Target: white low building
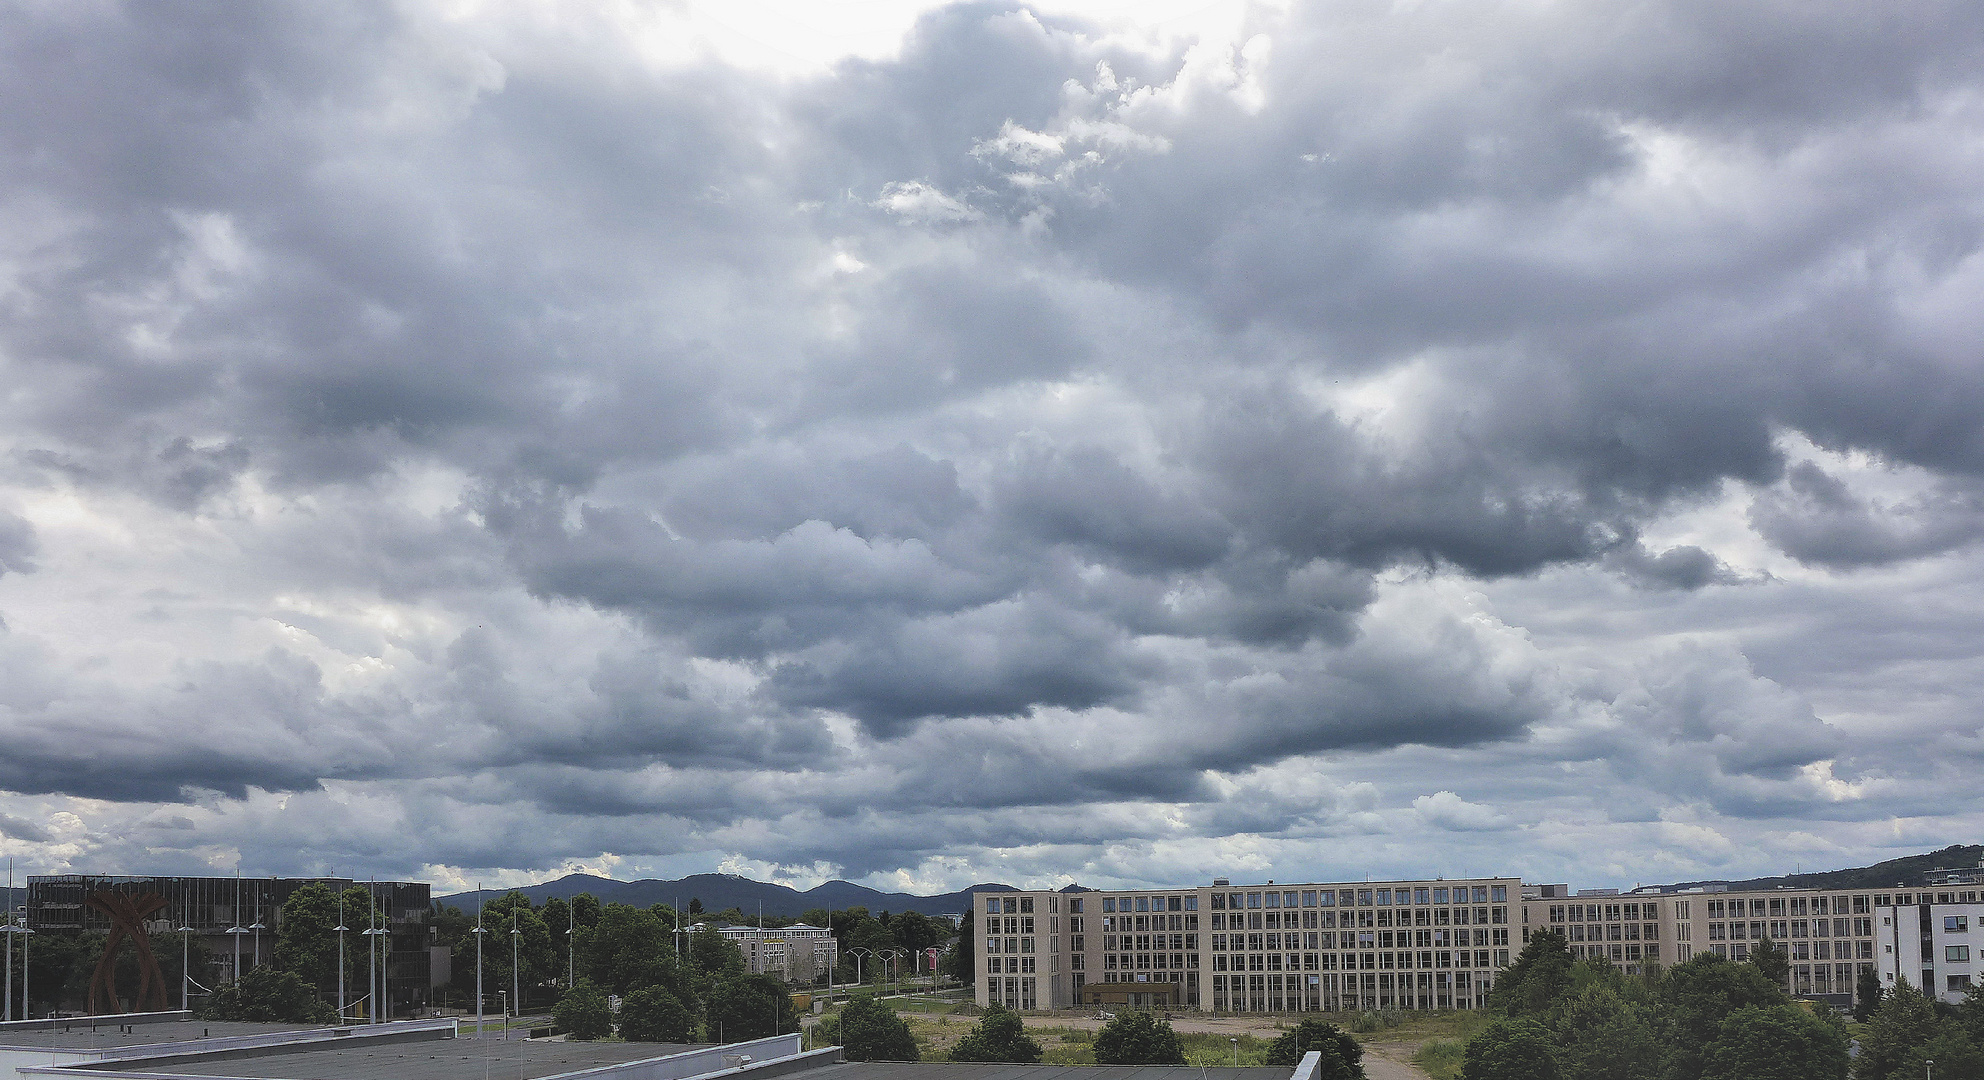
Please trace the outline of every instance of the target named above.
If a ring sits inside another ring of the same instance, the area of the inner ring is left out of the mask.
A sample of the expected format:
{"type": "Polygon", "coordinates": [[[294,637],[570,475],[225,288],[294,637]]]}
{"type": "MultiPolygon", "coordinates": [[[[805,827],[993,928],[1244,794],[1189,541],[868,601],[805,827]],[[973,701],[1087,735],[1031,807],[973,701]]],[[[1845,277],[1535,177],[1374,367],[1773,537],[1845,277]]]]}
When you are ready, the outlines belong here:
{"type": "Polygon", "coordinates": [[[1984,907],[1977,889],[1900,892],[1893,896],[1894,904],[1876,908],[1880,941],[1876,959],[1883,988],[1892,990],[1900,979],[1951,1004],[1961,1001],[1976,981],[1980,970],[1978,949],[1984,946],[1984,907]]]}

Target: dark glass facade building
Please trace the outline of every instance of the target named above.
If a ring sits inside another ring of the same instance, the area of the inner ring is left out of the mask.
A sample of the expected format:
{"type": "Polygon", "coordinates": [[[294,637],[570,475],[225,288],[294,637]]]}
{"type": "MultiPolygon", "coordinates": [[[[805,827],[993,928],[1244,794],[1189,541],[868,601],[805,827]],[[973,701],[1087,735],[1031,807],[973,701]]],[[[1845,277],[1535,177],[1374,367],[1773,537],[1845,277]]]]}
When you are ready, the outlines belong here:
{"type": "MultiPolygon", "coordinates": [[[[351,887],[371,890],[386,919],[388,948],[385,958],[387,1015],[408,1015],[430,1004],[430,956],[427,935],[431,888],[427,883],[358,881],[342,878],[266,878],[79,875],[30,876],[26,896],[26,924],[39,935],[109,931],[109,918],[86,903],[89,896],[105,891],[161,895],[168,903],[144,926],[159,950],[176,947],[181,927],[191,927],[215,961],[206,984],[215,987],[272,959],[282,924],[282,904],[300,887],[319,882],[338,894],[351,887]]],[[[363,957],[367,939],[361,936],[363,914],[356,913],[346,948],[363,957]]],[[[362,981],[348,990],[354,1002],[365,993],[362,981]]]]}

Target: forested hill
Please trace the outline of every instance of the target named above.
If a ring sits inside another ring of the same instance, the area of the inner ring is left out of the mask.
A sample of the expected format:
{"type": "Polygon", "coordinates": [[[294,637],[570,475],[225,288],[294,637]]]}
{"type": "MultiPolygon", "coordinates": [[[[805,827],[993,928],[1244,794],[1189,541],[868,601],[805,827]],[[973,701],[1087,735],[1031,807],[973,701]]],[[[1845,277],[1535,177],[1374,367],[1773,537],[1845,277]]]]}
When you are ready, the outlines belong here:
{"type": "Polygon", "coordinates": [[[1938,851],[1895,859],[1864,867],[1740,880],[1716,880],[1683,882],[1658,887],[1668,891],[1711,885],[1725,885],[1731,890],[1766,889],[1784,886],[1834,889],[1859,889],[1893,887],[1915,888],[1924,885],[1929,872],[1935,870],[1975,868],[1984,857],[1984,845],[1954,845],[1938,851]]]}
{"type": "MultiPolygon", "coordinates": [[[[518,890],[539,905],[551,897],[566,898],[588,892],[605,902],[616,902],[644,908],[659,903],[687,906],[692,899],[699,900],[703,910],[713,912],[734,908],[755,916],[761,903],[765,916],[798,917],[812,909],[865,906],[873,913],[911,910],[930,915],[970,911],[973,890],[1013,890],[1012,885],[981,884],[956,892],[933,895],[882,892],[845,881],[831,881],[806,891],[727,874],[696,874],[677,880],[648,879],[626,882],[591,875],[575,874],[518,890]]],[[[476,902],[474,892],[434,898],[457,907],[476,902]]],[[[510,890],[484,890],[484,898],[493,898],[510,890]]]]}

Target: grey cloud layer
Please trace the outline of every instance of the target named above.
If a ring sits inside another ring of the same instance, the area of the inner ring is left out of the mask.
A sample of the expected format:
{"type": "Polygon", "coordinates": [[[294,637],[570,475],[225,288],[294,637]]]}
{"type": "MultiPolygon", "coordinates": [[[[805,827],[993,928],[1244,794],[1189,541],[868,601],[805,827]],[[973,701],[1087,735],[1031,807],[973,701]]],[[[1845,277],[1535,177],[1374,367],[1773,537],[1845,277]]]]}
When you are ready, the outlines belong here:
{"type": "MultiPolygon", "coordinates": [[[[1837,724],[1823,661],[1760,672],[1798,618],[1786,574],[1812,605],[1874,603],[1843,584],[1855,573],[1933,591],[1925,560],[1967,584],[1981,526],[1979,94],[1984,17],[1974,4],[1917,2],[1889,14],[1677,2],[1532,10],[1354,4],[1257,13],[1245,47],[1166,50],[991,3],[928,14],[897,57],[779,81],[709,61],[656,65],[603,21],[460,21],[417,7],[13,7],[1,14],[0,345],[8,451],[0,477],[0,721],[13,743],[0,783],[46,815],[68,798],[194,806],[154,849],[295,866],[359,857],[400,866],[548,868],[570,858],[724,852],[771,864],[968,878],[1078,866],[1121,877],[1203,856],[1319,860],[1314,842],[1416,825],[1461,834],[1644,808],[1752,829],[1931,812],[1943,795],[1884,783],[1918,768],[1879,716],[1837,724]],[[1497,603],[1546,607],[1603,612],[1540,645],[1497,603]],[[463,843],[397,826],[429,814],[493,814],[502,827],[463,843]],[[1465,780],[1420,776],[1425,753],[1465,780]]],[[[3,831],[53,858],[154,858],[108,840],[124,811],[3,831]]],[[[1975,755],[1984,735],[1964,706],[1896,684],[1896,713],[1975,755]]]]}

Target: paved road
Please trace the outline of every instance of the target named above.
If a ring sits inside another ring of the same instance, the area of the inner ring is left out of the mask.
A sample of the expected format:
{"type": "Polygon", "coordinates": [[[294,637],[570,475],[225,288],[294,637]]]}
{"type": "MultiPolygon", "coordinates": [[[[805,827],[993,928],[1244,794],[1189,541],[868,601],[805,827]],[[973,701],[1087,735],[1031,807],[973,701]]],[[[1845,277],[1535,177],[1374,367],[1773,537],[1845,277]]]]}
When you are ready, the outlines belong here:
{"type": "Polygon", "coordinates": [[[1363,1063],[1368,1080],[1429,1080],[1426,1073],[1414,1065],[1385,1056],[1378,1048],[1367,1048],[1363,1063]]]}

